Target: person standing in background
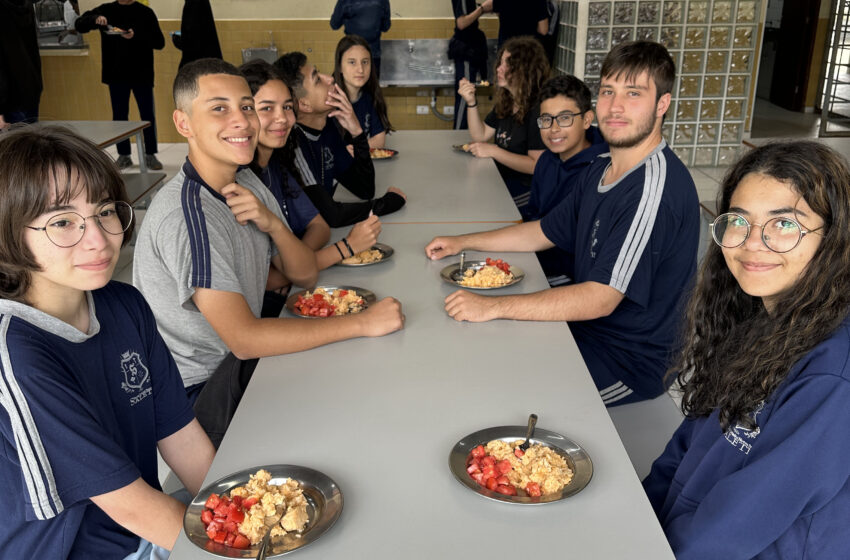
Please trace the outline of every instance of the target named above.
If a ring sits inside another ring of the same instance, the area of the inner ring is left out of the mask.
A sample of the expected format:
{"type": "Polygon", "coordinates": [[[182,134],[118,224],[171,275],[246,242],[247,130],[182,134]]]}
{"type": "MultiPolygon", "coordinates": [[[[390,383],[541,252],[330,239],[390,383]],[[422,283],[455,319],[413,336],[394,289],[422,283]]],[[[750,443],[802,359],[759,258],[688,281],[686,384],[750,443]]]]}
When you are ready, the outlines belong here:
{"type": "MultiPolygon", "coordinates": [[[[161,170],[163,165],[156,159],[157,146],[153,88],[154,82],[154,70],[153,49],[164,49],[165,41],[156,16],[152,9],[133,0],[117,0],[99,6],[82,14],[75,22],[76,29],[83,34],[97,28],[101,33],[102,71],[102,82],[109,87],[113,116],[114,121],[128,121],[130,93],[135,97],[141,120],[150,121],[151,126],[144,129],[145,161],[148,169],[161,170]]],[[[132,166],[130,143],[128,139],[117,144],[118,156],[116,163],[120,169],[132,166]]]]}
{"type": "Polygon", "coordinates": [[[346,35],[359,35],[367,40],[372,54],[372,64],[378,77],[380,76],[381,49],[380,44],[381,33],[389,30],[391,25],[390,5],[389,0],[338,0],[330,21],[331,28],[336,30],[343,26],[346,35]]]}
{"type": "Polygon", "coordinates": [[[498,14],[499,20],[498,46],[501,47],[504,42],[513,37],[522,36],[535,36],[539,39],[548,34],[549,26],[549,13],[546,0],[492,0],[492,11],[498,14]]]}
{"type": "Polygon", "coordinates": [[[455,63],[455,129],[467,129],[466,102],[457,92],[460,80],[464,78],[473,83],[487,78],[487,53],[486,36],[479,28],[478,20],[484,13],[491,12],[493,7],[493,0],[488,0],[477,6],[475,0],[451,0],[456,24],[453,37],[450,41],[448,55],[455,63]]]}
{"type": "Polygon", "coordinates": [[[185,64],[203,58],[212,58],[223,59],[215,23],[214,17],[209,0],[185,0],[182,15],[180,32],[171,32],[172,44],[183,53],[178,69],[182,68],[185,64]]]}
{"type": "Polygon", "coordinates": [[[32,0],[0,0],[0,130],[10,124],[20,122],[34,122],[38,120],[38,111],[41,93],[43,88],[34,9],[32,0]]]}

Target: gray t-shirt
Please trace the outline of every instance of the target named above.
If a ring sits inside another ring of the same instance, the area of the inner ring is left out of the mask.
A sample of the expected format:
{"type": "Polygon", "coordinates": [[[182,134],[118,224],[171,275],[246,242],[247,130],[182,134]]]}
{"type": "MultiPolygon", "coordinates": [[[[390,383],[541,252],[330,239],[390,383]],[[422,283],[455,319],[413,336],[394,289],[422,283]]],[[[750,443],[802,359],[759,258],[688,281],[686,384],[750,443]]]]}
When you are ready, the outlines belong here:
{"type": "MultiPolygon", "coordinates": [[[[256,318],[260,316],[270,260],[277,251],[272,239],[251,223],[242,227],[236,220],[223,197],[205,184],[187,159],[180,172],[157,193],[145,215],[138,236],[134,253],[133,283],[146,298],[152,309],[160,332],[176,362],[186,387],[206,381],[230,351],[195,305],[192,298],[197,287],[242,294],[256,318]]],[[[237,173],[236,182],[252,191],[266,206],[286,224],[272,194],[250,170],[244,169],[237,173]]]]}

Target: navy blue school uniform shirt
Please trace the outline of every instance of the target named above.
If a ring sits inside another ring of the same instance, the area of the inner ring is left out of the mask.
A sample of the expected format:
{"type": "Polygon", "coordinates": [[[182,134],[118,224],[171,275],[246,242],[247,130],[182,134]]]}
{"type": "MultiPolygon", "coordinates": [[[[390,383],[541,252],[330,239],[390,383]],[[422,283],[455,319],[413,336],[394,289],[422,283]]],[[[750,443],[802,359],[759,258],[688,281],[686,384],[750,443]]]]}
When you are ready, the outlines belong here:
{"type": "Polygon", "coordinates": [[[354,149],[354,157],[348,152],[344,138],[333,118],[329,118],[324,128],[320,131],[298,124],[293,128],[292,133],[295,137],[297,144],[295,163],[306,185],[319,185],[330,195],[334,195],[337,180],[358,197],[368,200],[374,197],[375,183],[374,168],[369,150],[367,135],[363,133],[349,140],[354,149]]]}
{"type": "Polygon", "coordinates": [[[358,100],[352,103],[353,110],[360,124],[369,139],[385,131],[385,130],[374,104],[374,99],[370,93],[361,90],[360,96],[358,100]]]}
{"type": "Polygon", "coordinates": [[[644,398],[653,398],[665,390],[663,379],[677,338],[683,295],[690,285],[695,270],[699,230],[699,205],[694,183],[687,169],[663,140],[646,158],[612,184],[602,185],[601,181],[610,163],[609,157],[599,156],[587,167],[576,188],[541,221],[542,231],[550,241],[571,255],[575,283],[593,281],[612,287],[624,295],[624,299],[609,316],[586,321],[569,322],[569,326],[590,372],[595,379],[617,378],[631,390],[644,398]]]}
{"type": "Polygon", "coordinates": [[[0,549],[4,558],[122,558],[137,549],[140,539],[114,522],[89,499],[124,487],[139,478],[158,490],[156,443],[187,425],[194,417],[175,363],[157,331],[152,312],[138,291],[129,285],[113,282],[88,294],[91,324],[86,334],[57,319],[24,304],[0,299],[0,398],[3,406],[0,410],[0,494],[6,497],[3,520],[0,524],[0,549]]]}
{"type": "Polygon", "coordinates": [[[260,178],[273,194],[279,205],[283,215],[296,237],[302,238],[309,223],[318,215],[318,211],[314,205],[293,176],[281,167],[279,163],[273,158],[268,165],[262,172],[260,178]]]}
{"type": "Polygon", "coordinates": [[[331,28],[335,30],[343,26],[346,35],[358,35],[364,38],[369,44],[371,52],[373,58],[381,59],[381,50],[380,41],[381,33],[389,30],[391,25],[391,16],[389,0],[338,0],[331,16],[330,23],[331,28]]]}
{"type": "Polygon", "coordinates": [[[839,329],[798,361],[772,396],[749,415],[758,427],[749,430],[737,423],[722,433],[717,410],[708,417],[685,419],[643,483],[648,496],[678,560],[725,559],[847,559],[850,549],[850,531],[846,530],[850,514],[850,368],[850,321],[845,320],[839,329]]]}
{"type": "Polygon", "coordinates": [[[508,39],[519,36],[533,36],[537,34],[537,25],[540,20],[549,19],[549,15],[546,0],[493,0],[493,11],[498,14],[499,24],[498,43],[500,47],[508,39]]]}

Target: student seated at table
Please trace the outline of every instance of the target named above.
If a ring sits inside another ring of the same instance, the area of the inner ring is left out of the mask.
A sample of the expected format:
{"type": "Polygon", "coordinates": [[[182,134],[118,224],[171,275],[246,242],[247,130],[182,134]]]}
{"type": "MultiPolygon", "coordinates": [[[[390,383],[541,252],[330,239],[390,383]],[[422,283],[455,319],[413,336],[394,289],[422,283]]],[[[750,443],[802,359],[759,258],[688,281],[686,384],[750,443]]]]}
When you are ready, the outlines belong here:
{"type": "Polygon", "coordinates": [[[358,35],[346,35],[339,42],[336,49],[333,76],[335,83],[341,86],[347,95],[359,122],[368,139],[369,148],[384,148],[387,133],[394,131],[387,116],[387,107],[379,84],[376,70],[372,65],[372,55],[367,41],[358,35]]]}
{"type": "Polygon", "coordinates": [[[371,200],[375,193],[375,173],[370,154],[368,140],[345,93],[329,75],[323,74],[301,52],[289,52],[274,62],[285,82],[297,99],[297,123],[292,133],[297,145],[295,162],[306,185],[320,185],[327,196],[322,197],[310,190],[306,191],[331,228],[351,225],[368,217],[368,212],[353,214],[334,204],[332,199],[338,181],[357,197],[370,201],[371,212],[380,216],[397,211],[406,203],[404,194],[392,186],[383,197],[371,200]],[[353,145],[353,158],[346,148],[346,142],[353,145]]]}
{"type": "MultiPolygon", "coordinates": [[[[534,169],[529,204],[520,210],[524,221],[540,220],[562,201],[574,186],[582,171],[599,155],[609,150],[597,127],[592,126],[594,115],[591,103],[591,93],[582,81],[572,75],[563,75],[551,79],[544,83],[540,95],[540,113],[537,123],[543,143],[548,149],[540,155],[534,169]]],[[[536,253],[550,286],[562,285],[570,281],[572,272],[566,264],[569,260],[567,253],[556,247],[536,253]]]]}
{"type": "Polygon", "coordinates": [[[847,521],[850,516],[850,370],[850,188],[850,168],[844,156],[812,140],[765,145],[748,152],[725,176],[719,198],[719,215],[711,226],[714,243],[708,250],[687,313],[687,342],[673,368],[683,386],[682,409],[686,417],[643,484],[677,559],[846,558],[850,545],[847,521]]]}
{"type": "Polygon", "coordinates": [[[132,286],[110,281],[122,246],[132,238],[133,216],[118,169],[102,150],[63,127],[34,126],[5,133],[0,139],[0,226],[0,322],[2,329],[0,372],[0,440],[0,490],[8,500],[0,530],[0,549],[4,558],[134,558],[166,557],[181,531],[185,505],[163,493],[158,481],[157,450],[192,495],[199,491],[215,451],[195,418],[176,366],[156,328],[155,320],[144,298],[132,286]]]}
{"type": "Polygon", "coordinates": [[[495,70],[497,91],[495,104],[492,110],[482,121],[479,111],[475,84],[464,78],[460,80],[458,93],[466,102],[468,127],[472,141],[469,145],[469,151],[477,157],[486,157],[494,159],[501,176],[520,211],[528,204],[532,176],[537,159],[545,148],[536,121],[539,114],[538,94],[543,83],[549,76],[550,68],[541,44],[531,37],[516,37],[507,41],[500,49],[497,56],[498,65],[495,70]]]}
{"type": "Polygon", "coordinates": [[[675,75],[673,60],[663,46],[649,42],[622,43],[609,52],[602,66],[597,116],[601,131],[610,148],[610,157],[598,157],[591,162],[563,201],[540,220],[492,231],[452,237],[437,237],[426,246],[426,255],[435,260],[467,249],[483,251],[538,251],[557,246],[566,252],[575,283],[531,294],[488,298],[460,289],[445,299],[447,313],[458,321],[484,321],[500,319],[559,321],[566,320],[605,404],[611,406],[656,397],[665,391],[664,375],[675,347],[681,297],[690,284],[695,269],[699,230],[699,206],[695,187],[689,172],[661,137],[662,118],[669,107],[675,75]]]}
{"type": "Polygon", "coordinates": [[[400,303],[388,297],[359,314],[314,321],[260,317],[270,263],[295,284],[308,287],[315,283],[317,272],[314,252],[290,231],[270,190],[246,167],[254,158],[259,126],[253,98],[247,82],[233,65],[218,59],[201,59],[180,68],[174,83],[174,123],[178,133],[187,138],[190,153],[180,172],[158,192],[145,216],[135,248],[134,281],[152,306],[160,331],[176,361],[199,421],[217,446],[221,440],[259,357],[295,352],[354,337],[383,335],[403,327],[400,303]]]}
{"type": "MultiPolygon", "coordinates": [[[[290,133],[295,123],[295,100],[274,66],[262,60],[254,60],[238,68],[247,81],[252,92],[259,121],[258,144],[251,167],[273,194],[283,215],[294,234],[315,252],[318,269],[323,270],[356,253],[369,249],[376,242],[381,230],[380,218],[373,215],[356,224],[346,236],[329,246],[330,228],[303,190],[300,174],[295,166],[295,142],[291,140],[290,133]]],[[[279,290],[290,285],[289,280],[271,266],[266,290],[279,290]]],[[[267,301],[279,299],[267,293],[267,301]]],[[[368,205],[366,201],[350,205],[368,205]]],[[[268,313],[275,314],[273,306],[268,313]]]]}

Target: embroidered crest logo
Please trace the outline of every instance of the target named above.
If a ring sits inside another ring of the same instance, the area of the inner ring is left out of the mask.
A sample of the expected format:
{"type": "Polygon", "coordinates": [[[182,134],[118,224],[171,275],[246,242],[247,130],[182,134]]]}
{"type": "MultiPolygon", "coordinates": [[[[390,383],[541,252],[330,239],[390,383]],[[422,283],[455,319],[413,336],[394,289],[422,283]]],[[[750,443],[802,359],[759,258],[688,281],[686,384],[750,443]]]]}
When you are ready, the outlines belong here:
{"type": "Polygon", "coordinates": [[[333,170],[334,166],[334,156],[333,152],[330,147],[326,146],[322,146],[323,155],[322,160],[324,164],[324,170],[329,171],[333,170]]]}
{"type": "Polygon", "coordinates": [[[746,439],[755,440],[760,433],[760,428],[757,424],[757,416],[763,410],[764,402],[762,402],[757,407],[750,415],[752,420],[756,427],[752,429],[747,428],[739,422],[729,428],[725,434],[725,438],[731,445],[745,454],[748,454],[752,448],[752,444],[748,443],[746,439]]]}
{"type": "Polygon", "coordinates": [[[121,385],[122,389],[129,393],[140,390],[149,377],[149,370],[142,362],[138,353],[134,351],[132,353],[129,350],[121,354],[121,368],[124,375],[124,381],[121,385]]]}

